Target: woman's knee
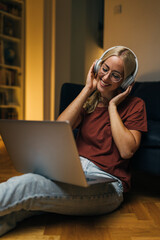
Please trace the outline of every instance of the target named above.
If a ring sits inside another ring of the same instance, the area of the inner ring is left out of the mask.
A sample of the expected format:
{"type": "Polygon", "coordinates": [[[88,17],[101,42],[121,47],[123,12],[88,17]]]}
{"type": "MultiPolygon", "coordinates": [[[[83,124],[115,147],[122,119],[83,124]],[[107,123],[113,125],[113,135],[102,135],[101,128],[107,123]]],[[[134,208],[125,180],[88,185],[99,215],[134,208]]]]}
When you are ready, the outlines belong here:
{"type": "Polygon", "coordinates": [[[50,193],[50,189],[47,189],[47,179],[39,175],[30,173],[29,174],[25,174],[17,177],[12,178],[0,186],[0,216],[5,216],[3,215],[9,214],[14,211],[18,211],[22,209],[29,210],[35,210],[35,205],[37,201],[36,199],[38,198],[42,198],[49,195],[50,193]]]}
{"type": "Polygon", "coordinates": [[[40,188],[40,186],[43,186],[45,182],[46,180],[47,182],[47,179],[40,175],[32,173],[28,173],[26,174],[25,174],[11,178],[5,183],[9,186],[8,187],[11,185],[13,190],[13,187],[15,187],[17,191],[18,190],[23,188],[23,193],[26,189],[27,190],[31,191],[33,187],[34,191],[36,188],[40,188]]]}

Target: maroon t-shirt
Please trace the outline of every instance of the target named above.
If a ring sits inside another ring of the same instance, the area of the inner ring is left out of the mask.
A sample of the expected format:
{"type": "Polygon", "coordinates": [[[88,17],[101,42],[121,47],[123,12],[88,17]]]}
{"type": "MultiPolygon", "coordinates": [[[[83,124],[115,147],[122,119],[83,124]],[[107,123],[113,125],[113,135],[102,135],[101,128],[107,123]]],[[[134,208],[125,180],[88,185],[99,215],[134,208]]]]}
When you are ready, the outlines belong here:
{"type": "MultiPolygon", "coordinates": [[[[76,141],[79,153],[79,155],[84,157],[90,160],[104,171],[113,175],[121,180],[123,184],[124,192],[128,191],[130,187],[130,183],[131,175],[129,165],[130,159],[122,159],[118,150],[114,142],[111,131],[110,121],[109,117],[108,108],[104,107],[97,107],[92,113],[88,114],[83,110],[82,114],[83,118],[76,141]]],[[[127,97],[127,99],[121,103],[118,107],[118,111],[121,118],[125,126],[130,130],[136,130],[144,132],[147,131],[147,121],[145,105],[143,100],[139,98],[135,97],[127,97]]]]}

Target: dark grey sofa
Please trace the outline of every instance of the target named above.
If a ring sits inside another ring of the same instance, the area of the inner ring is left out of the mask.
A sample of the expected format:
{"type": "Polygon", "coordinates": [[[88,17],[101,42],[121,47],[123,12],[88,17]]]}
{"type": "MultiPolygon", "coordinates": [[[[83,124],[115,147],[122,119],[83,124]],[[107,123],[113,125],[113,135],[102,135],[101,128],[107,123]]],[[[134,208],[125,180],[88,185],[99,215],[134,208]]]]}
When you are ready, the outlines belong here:
{"type": "MultiPolygon", "coordinates": [[[[132,164],[134,169],[146,172],[160,176],[160,82],[136,82],[132,90],[131,95],[136,96],[141,98],[145,101],[146,105],[148,124],[148,133],[143,134],[141,146],[132,159],[132,164]]],[[[76,97],[83,87],[83,85],[76,84],[70,83],[65,83],[62,87],[61,91],[60,112],[62,112],[75,97],[76,97]]]]}
{"type": "Polygon", "coordinates": [[[145,101],[146,105],[148,124],[148,132],[144,134],[143,133],[141,146],[134,156],[132,160],[132,163],[135,169],[141,170],[147,172],[158,175],[160,176],[160,82],[137,82],[134,86],[131,94],[135,96],[137,96],[141,98],[145,101]]]}

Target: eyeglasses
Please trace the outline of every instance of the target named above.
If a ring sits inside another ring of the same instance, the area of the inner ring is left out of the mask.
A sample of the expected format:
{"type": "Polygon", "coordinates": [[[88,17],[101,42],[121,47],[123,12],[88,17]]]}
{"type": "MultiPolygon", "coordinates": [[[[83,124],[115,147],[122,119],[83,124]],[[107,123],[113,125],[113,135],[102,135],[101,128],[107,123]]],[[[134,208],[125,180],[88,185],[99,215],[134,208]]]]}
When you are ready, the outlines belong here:
{"type": "Polygon", "coordinates": [[[105,75],[109,74],[111,81],[116,83],[123,79],[123,78],[120,73],[117,73],[119,72],[109,70],[109,67],[108,67],[104,64],[103,63],[100,69],[100,72],[104,75],[105,75]]]}

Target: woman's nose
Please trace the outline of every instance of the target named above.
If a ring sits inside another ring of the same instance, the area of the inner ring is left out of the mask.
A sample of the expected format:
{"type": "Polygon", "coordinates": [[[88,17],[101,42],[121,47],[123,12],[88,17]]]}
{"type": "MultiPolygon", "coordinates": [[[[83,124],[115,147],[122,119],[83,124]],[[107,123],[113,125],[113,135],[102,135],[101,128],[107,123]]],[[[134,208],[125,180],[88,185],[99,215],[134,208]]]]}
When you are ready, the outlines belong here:
{"type": "Polygon", "coordinates": [[[111,72],[109,71],[106,73],[105,73],[102,79],[106,80],[110,79],[108,80],[111,80],[110,75],[111,77],[111,72]]]}

